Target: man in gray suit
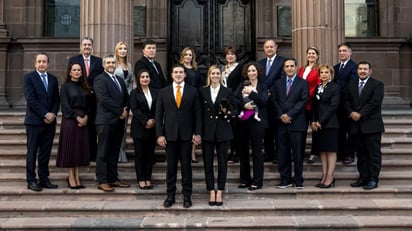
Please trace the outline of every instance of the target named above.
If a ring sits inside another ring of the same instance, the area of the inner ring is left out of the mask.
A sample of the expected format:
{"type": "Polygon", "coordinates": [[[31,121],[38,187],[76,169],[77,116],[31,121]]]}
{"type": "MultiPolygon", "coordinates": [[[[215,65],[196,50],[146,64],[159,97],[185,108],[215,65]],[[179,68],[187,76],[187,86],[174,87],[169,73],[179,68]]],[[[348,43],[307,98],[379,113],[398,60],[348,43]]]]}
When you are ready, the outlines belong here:
{"type": "Polygon", "coordinates": [[[120,146],[123,138],[124,132],[125,120],[128,114],[129,95],[124,80],[114,75],[114,71],[116,66],[114,55],[105,55],[103,59],[104,72],[96,77],[94,81],[94,87],[97,103],[97,110],[95,123],[98,137],[98,142],[96,164],[96,176],[98,183],[98,188],[106,192],[110,192],[114,191],[114,187],[129,187],[130,185],[120,181],[118,177],[117,166],[120,146]]]}

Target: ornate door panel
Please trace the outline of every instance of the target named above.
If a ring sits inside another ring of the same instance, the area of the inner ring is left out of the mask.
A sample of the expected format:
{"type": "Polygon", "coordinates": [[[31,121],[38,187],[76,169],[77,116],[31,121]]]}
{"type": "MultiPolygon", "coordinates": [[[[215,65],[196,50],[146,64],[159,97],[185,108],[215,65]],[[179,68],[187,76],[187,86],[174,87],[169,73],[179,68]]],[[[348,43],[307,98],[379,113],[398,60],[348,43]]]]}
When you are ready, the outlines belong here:
{"type": "Polygon", "coordinates": [[[201,70],[202,74],[206,74],[208,66],[212,64],[220,64],[224,63],[224,59],[223,54],[224,48],[230,45],[235,46],[238,50],[238,61],[242,64],[250,60],[255,60],[255,31],[253,26],[254,18],[254,1],[248,0],[172,0],[170,3],[170,18],[169,37],[168,58],[169,66],[175,63],[179,60],[181,50],[187,46],[193,47],[196,51],[197,61],[201,70]]]}

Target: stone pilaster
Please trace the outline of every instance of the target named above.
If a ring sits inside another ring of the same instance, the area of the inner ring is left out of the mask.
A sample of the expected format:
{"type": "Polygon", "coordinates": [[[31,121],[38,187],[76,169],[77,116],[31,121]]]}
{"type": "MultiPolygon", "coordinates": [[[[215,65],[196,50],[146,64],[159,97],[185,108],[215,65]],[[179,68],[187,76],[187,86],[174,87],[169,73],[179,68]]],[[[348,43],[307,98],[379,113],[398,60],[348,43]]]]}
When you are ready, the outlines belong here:
{"type": "Polygon", "coordinates": [[[337,45],[344,41],[344,0],[292,0],[292,42],[293,46],[292,55],[298,59],[299,65],[306,65],[306,56],[305,52],[308,46],[316,46],[320,51],[320,58],[319,62],[333,65],[334,63],[338,62],[337,51],[337,45]]]}
{"type": "Polygon", "coordinates": [[[0,0],[0,37],[7,37],[7,31],[6,24],[4,22],[4,0],[0,0]]]}
{"type": "Polygon", "coordinates": [[[129,56],[133,58],[133,16],[132,12],[133,8],[133,0],[118,0],[114,1],[110,0],[80,0],[80,7],[81,14],[80,19],[80,37],[88,36],[94,38],[94,50],[93,54],[99,56],[103,56],[107,54],[113,54],[116,43],[120,41],[124,41],[128,44],[129,56]]]}

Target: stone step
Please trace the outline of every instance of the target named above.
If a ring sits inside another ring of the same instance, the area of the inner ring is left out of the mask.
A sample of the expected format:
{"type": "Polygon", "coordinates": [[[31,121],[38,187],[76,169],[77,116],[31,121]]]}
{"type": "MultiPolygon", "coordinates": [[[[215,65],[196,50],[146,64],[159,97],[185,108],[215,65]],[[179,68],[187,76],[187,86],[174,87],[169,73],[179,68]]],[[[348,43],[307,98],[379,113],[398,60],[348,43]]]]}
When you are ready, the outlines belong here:
{"type": "MultiPolygon", "coordinates": [[[[412,150],[412,137],[383,137],[381,143],[382,144],[382,148],[403,148],[412,150]]],[[[0,139],[0,150],[3,149],[16,149],[20,147],[25,147],[27,143],[25,137],[24,139],[10,140],[4,140],[0,139]]],[[[127,148],[133,149],[133,142],[131,138],[126,138],[127,148]]],[[[55,137],[53,144],[54,144],[54,148],[58,146],[58,137],[55,137]]],[[[312,140],[309,136],[307,139],[307,146],[311,145],[312,140]]]]}
{"type": "MultiPolygon", "coordinates": [[[[408,171],[387,171],[389,172],[382,171],[379,177],[379,184],[382,185],[401,186],[406,185],[411,186],[412,178],[412,170],[408,171]]],[[[26,177],[25,170],[17,173],[0,173],[0,186],[9,186],[11,184],[23,183],[23,187],[25,187],[26,177]]],[[[349,185],[358,178],[358,172],[354,170],[346,172],[343,171],[335,172],[335,176],[337,185],[349,185]]],[[[308,187],[312,187],[319,182],[321,175],[320,170],[315,172],[304,172],[303,176],[305,180],[304,184],[308,187]]],[[[272,171],[264,173],[264,179],[263,186],[277,185],[280,181],[280,176],[276,169],[272,171]]],[[[82,183],[86,184],[93,187],[96,184],[95,179],[95,171],[87,171],[87,169],[80,169],[80,176],[82,183]]],[[[49,178],[55,183],[64,187],[67,185],[66,181],[68,174],[65,172],[52,172],[49,178]]],[[[240,183],[238,170],[229,167],[227,177],[227,183],[232,184],[236,186],[240,183]]],[[[137,182],[135,173],[129,172],[125,172],[120,169],[119,172],[119,178],[134,185],[137,182]]],[[[158,185],[165,184],[166,180],[166,172],[154,172],[152,175],[152,182],[158,185]]],[[[193,171],[193,183],[205,184],[205,177],[203,171],[193,171]]],[[[176,178],[181,181],[180,172],[176,178]]]]}
{"type": "MultiPolygon", "coordinates": [[[[269,198],[274,199],[330,199],[338,200],[361,199],[412,199],[412,189],[410,184],[406,184],[388,185],[381,182],[378,188],[371,190],[365,190],[361,188],[351,188],[349,182],[344,184],[341,179],[337,179],[336,186],[332,188],[324,189],[317,188],[312,184],[305,183],[305,189],[296,189],[292,187],[285,189],[279,189],[275,186],[278,182],[270,181],[265,181],[263,188],[255,191],[250,191],[246,189],[239,189],[237,183],[227,183],[224,194],[225,200],[240,199],[248,200],[253,199],[269,198]]],[[[166,195],[166,183],[154,183],[154,188],[151,190],[143,190],[138,188],[136,184],[132,184],[130,188],[116,188],[114,193],[105,193],[98,189],[96,183],[88,181],[82,180],[82,184],[87,188],[83,189],[69,189],[64,179],[60,181],[52,179],[53,183],[57,183],[60,188],[54,189],[44,189],[40,192],[34,192],[26,188],[26,183],[21,181],[16,181],[11,184],[0,184],[0,195],[3,201],[42,201],[53,200],[57,201],[64,200],[81,201],[88,200],[107,201],[144,200],[163,200],[166,195]]],[[[206,202],[209,194],[204,182],[193,182],[193,198],[206,202]]],[[[178,181],[177,188],[177,196],[180,197],[181,187],[178,181]]]]}
{"type": "MultiPolygon", "coordinates": [[[[382,138],[411,138],[412,136],[412,125],[409,129],[409,127],[394,127],[386,128],[384,133],[382,134],[382,138]]],[[[0,129],[0,140],[26,140],[26,133],[25,129],[0,129]]],[[[129,134],[130,134],[130,129],[128,129],[126,138],[127,138],[127,143],[132,144],[133,141],[129,134]]],[[[59,129],[57,129],[56,132],[56,140],[59,136],[59,129]]],[[[308,136],[310,139],[312,133],[310,129],[308,131],[308,136]]]]}
{"type": "Polygon", "coordinates": [[[382,216],[389,216],[395,214],[398,216],[412,216],[412,210],[409,208],[412,203],[412,199],[356,199],[346,200],[324,199],[285,199],[263,198],[250,199],[246,200],[242,199],[236,199],[224,200],[224,206],[209,206],[207,203],[208,198],[197,199],[193,197],[193,206],[188,209],[183,208],[182,203],[182,199],[179,195],[176,199],[176,204],[169,208],[162,207],[163,200],[155,199],[143,199],[120,201],[103,201],[89,200],[81,201],[63,200],[57,201],[53,200],[47,201],[0,201],[0,217],[4,218],[23,217],[43,217],[54,216],[67,217],[67,216],[80,218],[85,217],[104,218],[129,218],[146,216],[155,217],[159,217],[172,216],[176,218],[180,216],[189,217],[198,217],[206,214],[210,217],[224,217],[228,216],[247,217],[251,214],[262,217],[267,216],[326,216],[330,215],[345,216],[367,216],[372,214],[377,217],[382,216]]]}
{"type": "Polygon", "coordinates": [[[208,215],[194,216],[189,215],[185,216],[181,216],[170,214],[163,216],[155,216],[145,215],[134,217],[86,217],[58,216],[54,215],[46,217],[26,217],[0,218],[0,228],[8,230],[117,230],[164,230],[168,229],[179,230],[213,230],[217,231],[230,230],[250,230],[273,231],[317,230],[349,230],[372,231],[399,231],[409,230],[412,226],[412,217],[408,216],[400,216],[384,215],[376,216],[368,214],[359,216],[351,215],[327,215],[323,216],[311,215],[305,215],[277,216],[273,215],[259,216],[252,215],[240,217],[236,216],[227,216],[223,217],[211,216],[208,215]]]}
{"type": "MultiPolygon", "coordinates": [[[[400,159],[384,159],[382,162],[382,172],[395,171],[408,171],[412,170],[412,159],[398,160],[400,159]]],[[[0,164],[0,173],[16,173],[25,171],[26,163],[24,158],[16,160],[16,159],[11,160],[7,160],[3,159],[0,164]]],[[[118,166],[119,171],[124,172],[128,172],[130,173],[135,171],[134,159],[129,158],[128,163],[119,163],[118,166]]],[[[336,172],[344,171],[343,172],[357,171],[356,166],[356,162],[349,164],[342,164],[342,162],[338,162],[336,165],[336,172]]],[[[319,160],[316,164],[304,164],[304,172],[321,172],[321,165],[319,160]]],[[[153,168],[153,172],[159,172],[164,173],[166,170],[166,162],[158,162],[153,168]]],[[[51,173],[58,172],[66,172],[66,169],[62,168],[55,167],[55,159],[53,158],[50,162],[49,167],[51,173]]],[[[278,165],[270,162],[264,162],[264,171],[267,172],[273,171],[278,169],[278,165]]],[[[204,166],[201,157],[198,157],[199,163],[193,163],[192,166],[193,171],[204,171],[204,166]]],[[[234,172],[239,172],[239,163],[230,164],[229,168],[234,172]]],[[[95,172],[95,162],[91,162],[89,167],[83,167],[89,172],[95,172]]],[[[217,161],[215,157],[214,166],[217,171],[217,161]]]]}

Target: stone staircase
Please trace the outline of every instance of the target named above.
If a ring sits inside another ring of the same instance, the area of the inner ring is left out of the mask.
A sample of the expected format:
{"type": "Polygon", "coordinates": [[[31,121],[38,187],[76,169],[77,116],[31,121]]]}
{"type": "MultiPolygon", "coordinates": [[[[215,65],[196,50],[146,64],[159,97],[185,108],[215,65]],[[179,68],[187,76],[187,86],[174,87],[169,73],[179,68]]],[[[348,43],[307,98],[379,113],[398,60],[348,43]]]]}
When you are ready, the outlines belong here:
{"type": "MultiPolygon", "coordinates": [[[[177,194],[177,203],[169,209],[164,209],[162,205],[166,192],[165,177],[166,163],[157,163],[154,167],[153,182],[156,187],[152,190],[141,190],[136,187],[133,156],[133,147],[131,137],[127,138],[129,162],[119,164],[120,178],[131,183],[132,187],[124,189],[116,188],[115,193],[105,193],[97,189],[95,183],[95,163],[81,169],[82,182],[88,188],[80,190],[69,189],[66,182],[67,172],[54,166],[57,147],[57,133],[50,163],[51,181],[58,184],[60,188],[53,190],[44,190],[38,193],[26,189],[25,172],[26,137],[23,122],[24,112],[0,112],[0,229],[11,230],[112,230],[125,229],[163,230],[167,229],[184,230],[301,230],[412,230],[412,111],[404,110],[387,109],[383,111],[386,131],[382,140],[383,163],[379,188],[369,191],[348,186],[358,176],[355,164],[347,165],[337,164],[336,173],[336,188],[320,189],[314,187],[320,177],[321,167],[319,163],[304,166],[305,189],[301,190],[290,188],[282,190],[275,187],[279,180],[277,166],[270,163],[265,163],[264,188],[253,192],[237,188],[239,181],[239,164],[230,165],[228,171],[228,181],[224,198],[224,205],[220,207],[208,205],[208,194],[206,190],[202,163],[193,164],[193,206],[189,209],[183,209],[181,195],[177,194]]],[[[201,151],[197,150],[198,160],[201,160],[201,151]]],[[[158,153],[164,155],[164,150],[157,149],[158,153]]],[[[179,193],[181,180],[179,176],[178,187],[179,193]]]]}

